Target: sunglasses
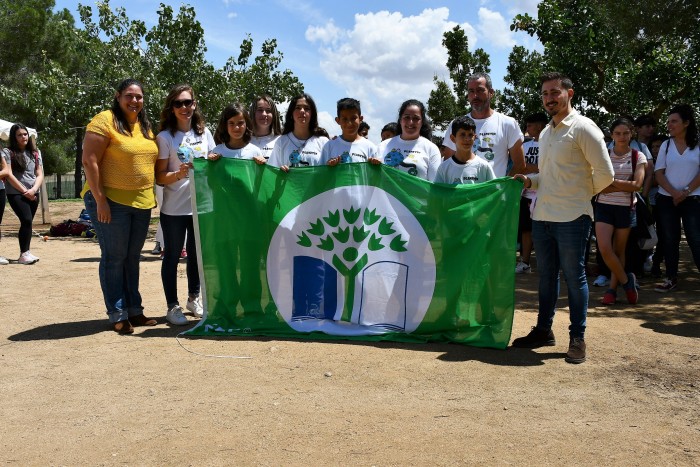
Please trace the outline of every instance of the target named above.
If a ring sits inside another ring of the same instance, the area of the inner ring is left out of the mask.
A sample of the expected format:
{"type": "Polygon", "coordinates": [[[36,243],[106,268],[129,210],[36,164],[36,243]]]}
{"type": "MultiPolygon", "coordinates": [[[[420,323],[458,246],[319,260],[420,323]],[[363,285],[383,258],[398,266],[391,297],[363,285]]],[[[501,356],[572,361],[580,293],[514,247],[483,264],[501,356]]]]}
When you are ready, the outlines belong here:
{"type": "Polygon", "coordinates": [[[195,101],[191,99],[188,99],[184,100],[173,100],[172,104],[174,108],[182,108],[183,106],[188,107],[188,108],[192,106],[194,102],[195,101]]]}

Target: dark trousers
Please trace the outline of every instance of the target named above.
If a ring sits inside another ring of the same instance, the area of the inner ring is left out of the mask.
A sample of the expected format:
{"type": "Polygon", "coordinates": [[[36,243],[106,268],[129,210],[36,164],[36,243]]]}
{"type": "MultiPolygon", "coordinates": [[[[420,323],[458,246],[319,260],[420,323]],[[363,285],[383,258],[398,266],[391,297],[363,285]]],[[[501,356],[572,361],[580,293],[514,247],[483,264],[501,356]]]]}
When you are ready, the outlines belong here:
{"type": "Polygon", "coordinates": [[[161,270],[161,277],[168,308],[179,304],[177,290],[177,269],[180,256],[186,236],[187,236],[187,263],[186,270],[188,282],[188,294],[193,295],[200,295],[200,283],[198,267],[195,236],[192,215],[174,216],[161,213],[160,218],[164,241],[163,248],[164,253],[161,270]]]}
{"type": "Polygon", "coordinates": [[[696,196],[689,197],[677,206],[673,204],[672,197],[659,194],[657,198],[657,208],[659,212],[659,221],[657,228],[662,231],[660,237],[663,242],[666,270],[666,277],[670,279],[676,279],[678,275],[679,249],[681,234],[681,223],[696,266],[700,271],[700,197],[696,196]]]}
{"type": "Polygon", "coordinates": [[[32,225],[33,219],[38,208],[39,200],[38,193],[34,201],[28,199],[22,195],[18,194],[7,194],[7,198],[12,209],[20,221],[20,228],[18,233],[20,252],[23,253],[29,250],[32,236],[32,225]]]}

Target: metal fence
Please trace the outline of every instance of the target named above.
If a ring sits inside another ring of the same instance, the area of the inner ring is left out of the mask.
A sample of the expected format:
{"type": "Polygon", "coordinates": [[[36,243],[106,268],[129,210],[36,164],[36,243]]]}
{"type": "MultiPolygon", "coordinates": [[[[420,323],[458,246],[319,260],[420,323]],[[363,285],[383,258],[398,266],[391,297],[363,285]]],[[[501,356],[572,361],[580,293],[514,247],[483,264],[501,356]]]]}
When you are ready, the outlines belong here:
{"type": "MultiPolygon", "coordinates": [[[[45,176],[45,185],[47,194],[49,199],[62,199],[75,198],[75,191],[74,172],[59,175],[55,174],[45,176]],[[60,185],[59,182],[59,177],[60,179],[60,185]]],[[[82,182],[85,183],[85,177],[82,173],[82,182]]]]}

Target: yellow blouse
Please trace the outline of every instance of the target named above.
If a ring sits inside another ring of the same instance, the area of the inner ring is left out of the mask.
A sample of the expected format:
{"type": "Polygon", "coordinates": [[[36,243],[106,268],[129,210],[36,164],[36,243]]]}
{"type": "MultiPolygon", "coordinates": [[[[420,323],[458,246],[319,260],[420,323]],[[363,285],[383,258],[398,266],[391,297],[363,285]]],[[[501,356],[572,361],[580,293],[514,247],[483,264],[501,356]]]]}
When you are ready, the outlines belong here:
{"type": "MultiPolygon", "coordinates": [[[[99,166],[100,174],[106,197],[117,203],[141,209],[152,209],[156,204],[153,187],[155,179],[155,165],[158,155],[158,149],[155,139],[151,140],[144,137],[141,131],[139,121],[131,127],[132,136],[124,135],[118,132],[114,124],[112,110],[106,110],[96,115],[88,125],[86,130],[108,138],[109,142],[99,166]]],[[[90,189],[86,182],[81,195],[90,189]]]]}

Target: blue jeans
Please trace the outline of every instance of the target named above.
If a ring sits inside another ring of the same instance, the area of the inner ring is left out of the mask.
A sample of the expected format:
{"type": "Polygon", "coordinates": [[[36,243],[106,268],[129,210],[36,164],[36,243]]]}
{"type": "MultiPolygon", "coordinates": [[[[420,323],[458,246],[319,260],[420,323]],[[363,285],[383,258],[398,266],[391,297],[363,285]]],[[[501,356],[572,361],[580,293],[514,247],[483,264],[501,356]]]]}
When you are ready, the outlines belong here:
{"type": "Polygon", "coordinates": [[[163,247],[164,255],[161,270],[161,276],[168,309],[179,304],[177,293],[177,272],[180,255],[187,235],[187,241],[186,247],[187,253],[187,264],[186,268],[188,283],[188,294],[198,296],[200,292],[200,283],[197,259],[196,245],[192,215],[173,216],[161,213],[160,219],[163,235],[164,243],[163,247]]]}
{"type": "Polygon", "coordinates": [[[563,272],[567,283],[570,314],[569,334],[571,338],[584,337],[586,322],[589,293],[584,260],[592,222],[590,216],[584,215],[572,221],[563,222],[533,221],[532,237],[537,257],[537,268],[540,275],[538,294],[539,294],[539,309],[536,327],[541,330],[551,330],[560,288],[560,268],[563,272]]]}
{"type": "Polygon", "coordinates": [[[142,300],[139,290],[140,255],[146,239],[151,213],[151,209],[140,209],[116,203],[108,199],[108,203],[111,211],[111,223],[104,223],[97,221],[97,205],[92,193],[88,191],[84,197],[85,206],[96,232],[101,250],[101,256],[99,266],[99,278],[109,320],[113,323],[125,320],[132,316],[143,314],[142,300]]]}
{"type": "Polygon", "coordinates": [[[678,275],[679,253],[679,248],[681,236],[681,220],[688,245],[691,251],[696,266],[700,271],[700,198],[696,196],[688,198],[678,205],[674,205],[672,197],[658,193],[657,198],[656,210],[658,214],[657,228],[659,232],[659,240],[663,242],[663,250],[666,268],[666,277],[670,279],[676,279],[678,275]]]}

